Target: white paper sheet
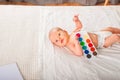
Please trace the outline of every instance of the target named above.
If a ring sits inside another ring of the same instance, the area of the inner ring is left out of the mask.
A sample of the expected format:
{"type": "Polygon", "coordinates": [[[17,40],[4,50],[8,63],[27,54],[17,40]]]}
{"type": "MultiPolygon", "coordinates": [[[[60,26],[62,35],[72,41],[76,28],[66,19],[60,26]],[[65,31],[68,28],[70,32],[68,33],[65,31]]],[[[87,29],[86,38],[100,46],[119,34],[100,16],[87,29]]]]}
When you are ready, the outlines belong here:
{"type": "Polygon", "coordinates": [[[3,65],[5,66],[0,66],[0,80],[23,80],[23,78],[21,74],[17,65],[15,64],[17,63],[11,63],[13,64],[3,65]]]}

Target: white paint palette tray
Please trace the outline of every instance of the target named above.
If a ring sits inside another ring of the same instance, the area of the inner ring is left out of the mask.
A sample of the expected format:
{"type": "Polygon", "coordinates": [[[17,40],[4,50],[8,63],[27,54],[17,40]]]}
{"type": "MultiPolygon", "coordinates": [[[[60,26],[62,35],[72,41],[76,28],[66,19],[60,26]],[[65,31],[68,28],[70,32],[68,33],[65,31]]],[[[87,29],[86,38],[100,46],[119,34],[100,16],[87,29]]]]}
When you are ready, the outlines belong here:
{"type": "Polygon", "coordinates": [[[92,58],[92,57],[97,55],[98,51],[97,53],[97,50],[94,45],[87,32],[85,31],[79,31],[81,32],[77,32],[76,35],[78,38],[78,40],[82,48],[84,55],[85,56],[88,58],[92,58]]]}

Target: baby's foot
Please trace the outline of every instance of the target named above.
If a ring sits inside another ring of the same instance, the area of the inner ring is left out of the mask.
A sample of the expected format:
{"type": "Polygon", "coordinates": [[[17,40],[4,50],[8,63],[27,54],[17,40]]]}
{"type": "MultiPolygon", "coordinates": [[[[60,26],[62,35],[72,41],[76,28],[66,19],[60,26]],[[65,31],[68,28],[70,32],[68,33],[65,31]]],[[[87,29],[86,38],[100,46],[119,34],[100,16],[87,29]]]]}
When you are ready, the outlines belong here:
{"type": "Polygon", "coordinates": [[[120,42],[120,34],[116,34],[119,36],[119,44],[120,42]]]}

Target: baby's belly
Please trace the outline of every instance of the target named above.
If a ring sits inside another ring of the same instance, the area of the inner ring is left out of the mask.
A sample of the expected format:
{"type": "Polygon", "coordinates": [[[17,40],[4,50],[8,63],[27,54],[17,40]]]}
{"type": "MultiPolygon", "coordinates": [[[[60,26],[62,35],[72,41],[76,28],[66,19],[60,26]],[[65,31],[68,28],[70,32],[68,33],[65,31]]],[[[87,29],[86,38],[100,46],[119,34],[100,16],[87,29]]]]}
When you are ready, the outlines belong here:
{"type": "Polygon", "coordinates": [[[95,47],[97,48],[98,44],[98,38],[96,34],[92,33],[88,33],[88,34],[90,37],[95,47]]]}

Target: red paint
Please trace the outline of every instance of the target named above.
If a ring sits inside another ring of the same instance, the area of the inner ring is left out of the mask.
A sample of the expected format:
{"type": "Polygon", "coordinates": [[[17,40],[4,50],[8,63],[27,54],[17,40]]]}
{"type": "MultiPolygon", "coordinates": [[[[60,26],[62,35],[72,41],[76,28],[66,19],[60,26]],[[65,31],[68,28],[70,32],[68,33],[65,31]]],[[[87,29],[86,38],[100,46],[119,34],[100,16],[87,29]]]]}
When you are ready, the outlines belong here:
{"type": "Polygon", "coordinates": [[[75,35],[78,37],[80,37],[80,34],[78,33],[75,35]]]}
{"type": "Polygon", "coordinates": [[[94,45],[91,43],[89,43],[88,46],[91,47],[94,45]]]}
{"type": "Polygon", "coordinates": [[[95,51],[95,48],[93,47],[92,46],[90,50],[92,51],[95,51]]]}

